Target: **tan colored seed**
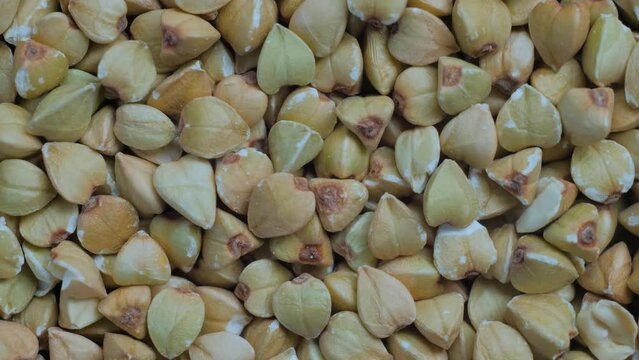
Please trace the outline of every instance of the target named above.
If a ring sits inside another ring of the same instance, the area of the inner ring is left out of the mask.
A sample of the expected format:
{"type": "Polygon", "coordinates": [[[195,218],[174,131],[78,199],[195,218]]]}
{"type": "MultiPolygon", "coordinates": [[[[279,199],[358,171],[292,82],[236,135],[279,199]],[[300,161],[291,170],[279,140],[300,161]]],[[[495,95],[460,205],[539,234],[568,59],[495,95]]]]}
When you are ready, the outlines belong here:
{"type": "Polygon", "coordinates": [[[170,279],[171,270],[168,258],[161,246],[142,229],[130,237],[118,252],[117,256],[113,265],[113,279],[115,283],[121,286],[136,285],[154,285],[166,283],[170,279]]]}
{"type": "Polygon", "coordinates": [[[542,2],[530,12],[528,22],[532,40],[543,61],[556,71],[558,70],[578,52],[586,40],[590,22],[590,15],[587,6],[582,3],[560,3],[556,0],[542,2]]]}
{"type": "Polygon", "coordinates": [[[269,32],[277,20],[277,6],[274,0],[263,1],[257,0],[243,0],[239,1],[232,1],[226,6],[221,9],[216,20],[216,25],[222,36],[231,46],[237,55],[244,55],[258,48],[263,43],[269,32]],[[237,31],[237,29],[242,29],[242,31],[237,31]]]}
{"type": "Polygon", "coordinates": [[[431,64],[437,61],[441,57],[457,52],[458,48],[454,36],[442,20],[425,10],[410,7],[405,9],[396,25],[396,31],[389,37],[388,44],[388,48],[393,57],[402,62],[414,66],[422,66],[431,64]]]}
{"type": "Polygon", "coordinates": [[[625,243],[619,242],[606,250],[594,261],[587,265],[584,271],[577,280],[580,286],[593,293],[605,296],[621,304],[627,304],[631,302],[633,296],[630,290],[627,286],[627,282],[632,270],[631,267],[631,256],[625,243]]]}
{"type": "Polygon", "coordinates": [[[69,0],[68,5],[68,10],[78,26],[87,37],[94,42],[101,44],[106,44],[114,41],[117,37],[126,27],[128,22],[126,18],[127,6],[124,0],[118,0],[104,4],[98,0],[85,1],[75,0],[69,0]]]}
{"type": "Polygon", "coordinates": [[[263,179],[257,184],[250,197],[248,212],[248,222],[249,228],[257,237],[271,237],[289,235],[299,230],[311,219],[315,212],[315,195],[308,189],[308,180],[284,173],[276,173],[263,179]]]}
{"type": "Polygon", "coordinates": [[[93,197],[83,206],[80,214],[77,219],[78,227],[78,239],[84,248],[96,254],[115,254],[120,248],[138,229],[139,221],[138,213],[131,203],[124,199],[116,196],[101,195],[93,197]]]}
{"type": "Polygon", "coordinates": [[[570,59],[557,70],[546,67],[537,68],[532,74],[531,79],[531,85],[544,95],[554,104],[558,104],[561,98],[565,92],[572,88],[586,87],[586,81],[585,76],[578,61],[574,59],[570,59]]]}
{"type": "Polygon", "coordinates": [[[509,99],[500,110],[496,123],[499,145],[510,151],[519,151],[532,146],[547,148],[557,145],[560,140],[562,132],[562,125],[559,112],[547,97],[530,85],[526,84],[514,91],[509,99]]]}
{"type": "Polygon", "coordinates": [[[420,333],[428,340],[434,344],[446,350],[449,349],[459,334],[464,312],[464,300],[461,295],[454,293],[448,293],[430,299],[419,301],[415,304],[417,309],[417,317],[415,321],[415,325],[420,333]]]}
{"type": "Polygon", "coordinates": [[[152,300],[148,311],[147,320],[149,335],[153,344],[162,355],[168,358],[174,358],[185,351],[194,342],[201,330],[203,324],[205,308],[202,298],[196,293],[192,291],[181,289],[167,288],[158,293],[152,300]],[[170,312],[172,316],[165,316],[170,312]]]}
{"type": "Polygon", "coordinates": [[[215,97],[208,96],[192,100],[184,107],[180,121],[180,143],[186,152],[209,159],[218,158],[240,146],[249,136],[249,127],[237,111],[224,101],[215,97]],[[212,137],[217,141],[211,141],[212,137]]]}
{"type": "Polygon", "coordinates": [[[533,232],[539,230],[560,216],[569,209],[574,202],[578,192],[576,186],[570,182],[551,177],[546,177],[539,180],[537,186],[537,195],[527,208],[521,214],[517,220],[516,225],[517,231],[521,233],[533,232]]]}
{"type": "Polygon", "coordinates": [[[374,202],[379,201],[384,194],[388,193],[400,198],[406,197],[412,194],[411,186],[402,178],[396,163],[396,157],[394,149],[387,147],[379,147],[370,155],[369,162],[369,170],[362,182],[366,186],[369,193],[369,201],[374,202]]]}
{"type": "Polygon", "coordinates": [[[151,347],[138,340],[135,340],[125,335],[111,333],[107,333],[104,335],[103,346],[103,354],[105,359],[132,358],[142,360],[153,360],[157,357],[151,347]]]}
{"type": "Polygon", "coordinates": [[[292,275],[290,271],[275,261],[268,259],[262,259],[254,262],[245,267],[238,279],[238,282],[234,292],[237,297],[244,302],[244,306],[248,312],[255,316],[262,317],[269,317],[273,316],[272,300],[273,294],[281,284],[292,279],[292,275]]]}
{"type": "Polygon", "coordinates": [[[533,355],[526,341],[516,330],[502,322],[496,321],[487,321],[478,326],[477,333],[477,338],[473,353],[473,359],[480,360],[514,359],[533,360],[533,355]]]}
{"type": "Polygon", "coordinates": [[[190,221],[204,229],[210,229],[215,222],[216,208],[216,191],[214,173],[212,166],[207,160],[191,155],[187,155],[178,160],[160,165],[155,171],[153,178],[153,183],[155,188],[164,201],[190,221]]]}
{"type": "Polygon", "coordinates": [[[56,196],[56,192],[45,172],[36,166],[24,160],[12,159],[0,161],[0,211],[12,216],[21,216],[33,213],[43,208],[56,196]]]}
{"type": "Polygon", "coordinates": [[[351,269],[356,270],[361,266],[368,265],[373,267],[377,265],[377,260],[371,252],[368,246],[369,229],[374,216],[374,212],[366,212],[356,218],[343,230],[332,237],[332,244],[333,250],[344,258],[351,269]]]}
{"type": "Polygon", "coordinates": [[[282,120],[296,121],[306,125],[316,131],[324,138],[330,135],[334,128],[337,121],[335,111],[336,105],[334,101],[313,87],[301,87],[288,94],[283,102],[277,115],[277,121],[282,120]]]}
{"type": "Polygon", "coordinates": [[[391,335],[388,340],[388,349],[392,356],[397,360],[406,360],[410,359],[419,360],[424,360],[428,359],[435,360],[443,360],[448,359],[446,351],[428,341],[420,334],[413,330],[405,329],[391,335]]]}
{"type": "Polygon", "coordinates": [[[379,266],[379,269],[391,275],[396,278],[406,286],[415,301],[427,299],[440,295],[444,292],[444,287],[441,276],[434,265],[433,254],[432,250],[428,249],[424,249],[415,255],[401,257],[388,261],[379,266]]]}
{"type": "Polygon", "coordinates": [[[54,187],[58,192],[60,196],[69,202],[76,204],[84,204],[88,202],[94,189],[106,183],[106,163],[101,155],[88,147],[84,145],[75,143],[50,142],[45,144],[42,148],[43,161],[49,177],[54,187]]]}
{"type": "Polygon", "coordinates": [[[460,113],[448,122],[441,131],[440,137],[441,149],[442,153],[451,159],[465,163],[474,168],[483,169],[491,164],[496,154],[498,145],[497,130],[488,105],[484,104],[475,104],[460,113]],[[480,141],[476,134],[483,134],[480,141]]]}
{"type": "Polygon", "coordinates": [[[387,193],[383,195],[378,203],[370,226],[368,238],[368,246],[371,252],[376,258],[384,260],[390,260],[402,256],[414,255],[424,247],[427,239],[427,235],[423,227],[406,205],[394,196],[387,193]]]}
{"type": "Polygon", "coordinates": [[[576,148],[571,159],[571,175],[580,191],[591,200],[606,204],[615,202],[625,193],[630,190],[634,177],[634,164],[628,150],[616,142],[609,140],[601,140],[591,145],[576,148]]]}
{"type": "Polygon", "coordinates": [[[471,224],[478,216],[478,201],[475,193],[468,179],[456,162],[447,158],[439,166],[432,175],[428,182],[424,194],[423,206],[424,215],[429,226],[437,226],[447,223],[457,227],[465,227],[471,224]]]}
{"type": "Polygon", "coordinates": [[[474,220],[469,226],[462,228],[456,228],[447,224],[442,225],[438,228],[434,244],[434,264],[440,274],[447,279],[452,280],[460,280],[478,273],[483,274],[488,272],[490,268],[497,260],[497,252],[485,227],[474,220]]]}
{"type": "Polygon", "coordinates": [[[385,338],[391,335],[396,331],[413,323],[416,315],[415,309],[415,305],[409,291],[403,284],[393,277],[380,270],[367,266],[363,266],[358,269],[357,302],[358,312],[366,329],[379,338],[385,338]]]}
{"type": "Polygon", "coordinates": [[[231,334],[226,332],[215,332],[199,336],[188,349],[188,353],[191,360],[207,360],[211,359],[228,360],[250,360],[255,359],[255,351],[249,342],[238,335],[231,334]]]}
{"type": "Polygon", "coordinates": [[[255,352],[255,360],[267,360],[294,346],[299,341],[299,337],[285,328],[275,319],[255,319],[247,328],[243,336],[251,345],[255,352]]]}
{"type": "Polygon", "coordinates": [[[159,214],[163,212],[165,207],[165,203],[157,192],[153,184],[153,176],[157,167],[155,164],[137,157],[118,152],[115,157],[114,175],[118,191],[124,199],[128,200],[137,210],[142,217],[149,217],[155,214],[159,214]]]}
{"type": "Polygon", "coordinates": [[[387,360],[394,359],[385,347],[382,341],[369,333],[357,313],[347,311],[343,311],[332,316],[325,331],[322,334],[319,341],[322,354],[327,360],[340,360],[344,358],[363,359],[375,358],[373,359],[387,360]]]}
{"type": "Polygon", "coordinates": [[[205,311],[204,322],[202,328],[202,333],[204,334],[222,331],[236,335],[240,335],[245,327],[251,322],[252,316],[249,315],[240,302],[231,291],[215,287],[201,286],[193,289],[200,295],[204,303],[205,311]]]}
{"type": "Polygon", "coordinates": [[[558,357],[569,349],[571,339],[575,337],[578,332],[575,325],[575,311],[570,303],[554,294],[539,294],[535,295],[521,295],[514,298],[508,303],[508,311],[507,318],[509,323],[518,329],[528,342],[534,354],[546,358],[558,357]]]}
{"type": "Polygon", "coordinates": [[[584,343],[596,358],[616,358],[621,359],[630,356],[634,353],[637,330],[637,323],[631,313],[619,304],[613,301],[599,298],[591,294],[587,293],[584,297],[581,309],[577,316],[577,328],[579,329],[580,337],[584,343]]]}
{"type": "Polygon", "coordinates": [[[48,329],[49,356],[50,360],[98,360],[103,359],[102,350],[97,344],[85,337],[74,333],[68,332],[56,327],[53,327],[48,329]]]}
{"type": "Polygon", "coordinates": [[[103,316],[98,310],[98,304],[100,300],[98,298],[76,299],[68,295],[68,291],[61,291],[59,298],[59,316],[57,324],[64,329],[73,330],[83,329],[99,321],[103,316]]]}
{"type": "Polygon", "coordinates": [[[475,328],[479,328],[480,324],[486,321],[497,321],[504,322],[506,319],[507,305],[509,301],[520,293],[508,284],[502,284],[498,282],[487,280],[480,277],[475,280],[472,286],[469,296],[467,309],[468,313],[468,317],[471,323],[475,328]]]}
{"type": "Polygon", "coordinates": [[[68,295],[78,299],[96,298],[102,298],[106,296],[106,291],[100,274],[92,258],[77,245],[70,241],[65,240],[52,249],[50,255],[50,261],[48,267],[52,274],[62,281],[62,290],[66,290],[68,295]]]}
{"type": "Polygon", "coordinates": [[[613,83],[623,81],[628,60],[636,41],[630,29],[623,24],[618,18],[609,14],[603,14],[594,23],[588,34],[582,53],[582,66],[587,77],[597,86],[607,86],[613,83]]]}
{"type": "Polygon", "coordinates": [[[388,95],[391,91],[397,77],[402,71],[404,67],[390,52],[388,47],[389,35],[389,29],[386,27],[376,28],[372,26],[367,26],[365,33],[365,41],[363,45],[364,69],[366,76],[370,81],[374,88],[382,95],[388,95]]]}

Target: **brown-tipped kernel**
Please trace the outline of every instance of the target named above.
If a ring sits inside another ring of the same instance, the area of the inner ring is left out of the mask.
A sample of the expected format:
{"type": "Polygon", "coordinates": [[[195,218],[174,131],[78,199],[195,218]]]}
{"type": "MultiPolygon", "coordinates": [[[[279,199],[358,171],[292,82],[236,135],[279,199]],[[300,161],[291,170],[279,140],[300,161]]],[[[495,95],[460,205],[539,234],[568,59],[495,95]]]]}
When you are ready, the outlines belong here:
{"type": "Polygon", "coordinates": [[[34,213],[22,217],[20,221],[20,234],[25,240],[34,245],[44,247],[54,247],[75,232],[78,218],[78,209],[77,205],[70,203],[59,197],[51,202],[44,208],[34,213]]]}
{"type": "Polygon", "coordinates": [[[437,71],[434,66],[428,66],[426,67],[411,67],[405,70],[398,75],[394,86],[393,97],[396,109],[406,120],[412,124],[422,126],[429,126],[438,123],[444,118],[444,114],[437,101],[437,71]]]}
{"type": "Polygon", "coordinates": [[[452,25],[458,42],[462,51],[472,57],[481,57],[492,53],[497,50],[502,50],[509,38],[511,29],[511,18],[508,8],[503,2],[494,0],[461,0],[454,3],[452,11],[452,25]]]}
{"type": "Polygon", "coordinates": [[[311,84],[319,90],[325,92],[338,91],[346,95],[354,95],[360,92],[363,80],[364,62],[362,51],[356,38],[346,34],[335,50],[328,56],[317,61],[315,77],[311,84]]]}
{"type": "Polygon", "coordinates": [[[161,45],[159,49],[152,51],[153,55],[156,60],[159,71],[177,67],[189,61],[194,59],[212,46],[220,37],[220,33],[207,21],[197,16],[189,14],[173,9],[161,10],[160,19],[161,45]]]}
{"type": "Polygon", "coordinates": [[[543,236],[545,240],[562,250],[583,258],[587,261],[594,261],[599,255],[600,250],[598,245],[601,240],[597,238],[598,233],[597,229],[598,211],[596,206],[588,203],[581,203],[574,206],[564,213],[559,219],[544,230],[543,236]]]}
{"type": "Polygon", "coordinates": [[[20,42],[16,48],[14,58],[15,87],[19,95],[26,99],[33,99],[49,91],[58,86],[67,74],[68,66],[68,61],[65,55],[61,52],[52,47],[39,43],[34,40],[28,40],[20,42]]]}
{"type": "Polygon", "coordinates": [[[262,246],[262,241],[254,236],[248,229],[246,224],[231,214],[219,209],[216,212],[215,223],[212,228],[204,232],[202,243],[202,258],[214,268],[222,268],[229,265],[243,256],[262,246]]]}
{"type": "Polygon", "coordinates": [[[379,201],[384,194],[388,193],[400,198],[408,197],[412,192],[410,185],[401,177],[395,161],[396,157],[393,149],[389,147],[379,147],[370,156],[369,169],[368,173],[362,182],[366,186],[369,193],[369,201],[379,201]]]}
{"type": "Polygon", "coordinates": [[[96,254],[115,254],[125,242],[138,230],[139,220],[138,214],[133,205],[126,200],[117,196],[99,195],[91,198],[83,207],[78,219],[78,239],[84,248],[96,254]]]}
{"type": "Polygon", "coordinates": [[[479,67],[460,59],[446,56],[443,56],[438,59],[438,91],[437,96],[439,105],[444,112],[450,115],[454,115],[459,113],[473,105],[480,103],[488,97],[491,91],[491,77],[489,73],[479,67]]]}
{"type": "Polygon", "coordinates": [[[529,148],[516,153],[494,161],[486,170],[488,176],[505,190],[514,196],[524,205],[529,205],[535,197],[537,190],[537,182],[541,168],[542,151],[538,148],[529,148]]]}
{"type": "Polygon", "coordinates": [[[583,88],[575,88],[567,91],[562,98],[558,106],[566,139],[575,146],[586,146],[594,143],[607,137],[610,132],[613,115],[614,94],[611,88],[597,88],[593,89],[583,88]]]}
{"type": "Polygon", "coordinates": [[[151,292],[149,286],[132,286],[128,287],[121,287],[108,294],[106,298],[102,299],[98,305],[98,311],[116,325],[137,339],[142,339],[146,336],[147,324],[147,313],[151,300],[151,292]]]}
{"type": "Polygon", "coordinates": [[[522,237],[517,241],[517,245],[512,256],[510,268],[510,274],[511,284],[519,291],[529,294],[543,293],[557,290],[573,282],[578,276],[577,270],[569,258],[563,253],[537,236],[527,235],[522,237]],[[544,282],[539,279],[546,279],[544,282]]]}
{"type": "Polygon", "coordinates": [[[315,195],[318,215],[324,229],[331,232],[341,231],[354,220],[356,216],[360,213],[368,199],[368,192],[365,186],[354,180],[325,179],[317,178],[309,181],[309,188],[315,195]]]}

